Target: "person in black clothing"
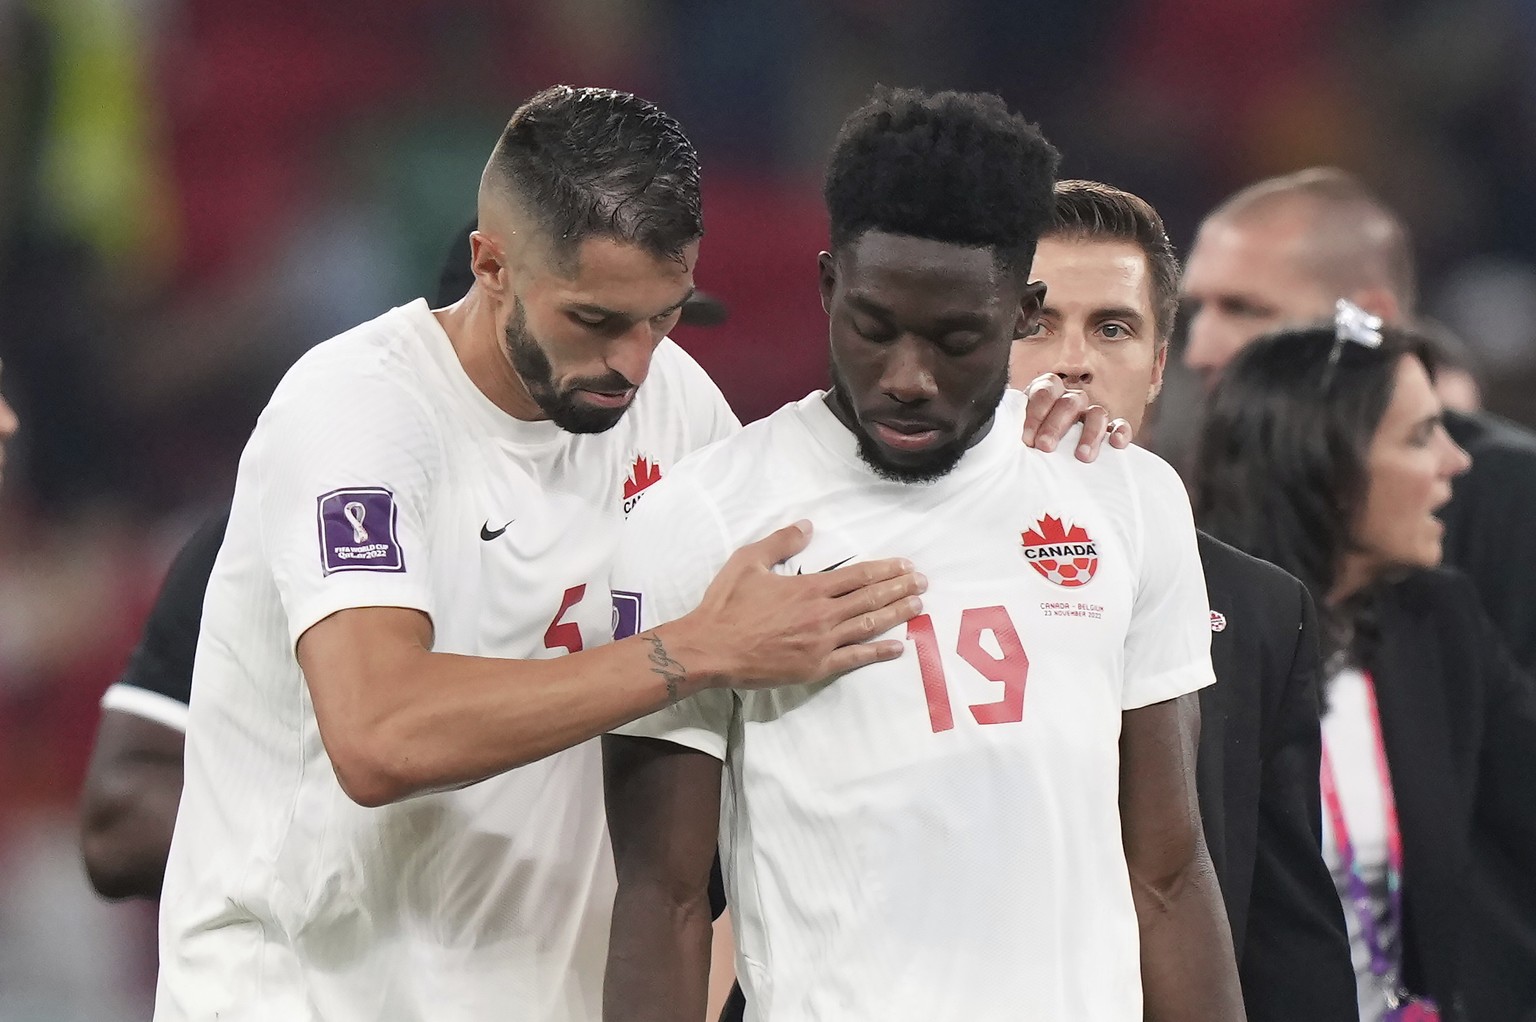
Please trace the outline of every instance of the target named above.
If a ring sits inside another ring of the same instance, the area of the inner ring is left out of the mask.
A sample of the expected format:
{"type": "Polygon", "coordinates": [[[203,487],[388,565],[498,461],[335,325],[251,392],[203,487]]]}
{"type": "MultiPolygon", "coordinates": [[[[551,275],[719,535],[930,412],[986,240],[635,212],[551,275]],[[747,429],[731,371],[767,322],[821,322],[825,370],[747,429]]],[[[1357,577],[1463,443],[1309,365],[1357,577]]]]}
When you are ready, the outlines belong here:
{"type": "MultiPolygon", "coordinates": [[[[1212,611],[1212,659],[1218,683],[1200,692],[1202,727],[1196,767],[1201,814],[1231,924],[1249,1020],[1354,1020],[1354,992],[1343,918],[1319,849],[1318,641],[1313,603],[1297,579],[1203,534],[1198,538],[1212,611]]],[[[1016,386],[1042,372],[1053,372],[1139,429],[1143,413],[1160,388],[1176,297],[1178,266],[1156,210],[1135,195],[1096,182],[1068,181],[1057,184],[1056,224],[1037,250],[1033,272],[1048,288],[1037,333],[1015,342],[1011,370],[1016,386]]]]}
{"type": "Polygon", "coordinates": [[[1212,396],[1200,448],[1195,518],[1212,533],[1297,575],[1322,610],[1328,662],[1324,723],[1325,851],[1350,923],[1362,1020],[1396,1019],[1395,1007],[1409,998],[1431,998],[1445,1022],[1507,1022],[1536,1019],[1536,890],[1528,875],[1536,854],[1536,685],[1517,667],[1465,578],[1437,568],[1443,531],[1435,516],[1468,460],[1445,431],[1419,342],[1346,305],[1335,328],[1284,331],[1255,340],[1231,363],[1212,396]]]}
{"type": "Polygon", "coordinates": [[[82,795],[82,851],[89,879],[98,893],[109,898],[158,898],[181,791],[184,738],[193,664],[205,591],[224,533],[229,514],[227,506],[196,531],[172,563],[139,642],[123,674],[102,698],[102,716],[82,795]]]}
{"type": "MultiPolygon", "coordinates": [[[[1213,385],[1236,353],[1264,332],[1330,319],[1336,299],[1344,297],[1393,326],[1412,322],[1416,309],[1415,271],[1409,236],[1402,222],[1352,176],[1332,168],[1316,168],[1253,184],[1224,201],[1204,220],[1189,256],[1181,287],[1190,318],[1184,362],[1213,385]]],[[[1453,483],[1452,503],[1444,510],[1446,562],[1465,571],[1519,663],[1529,670],[1536,668],[1536,531],[1529,528],[1531,506],[1536,506],[1536,433],[1484,413],[1445,413],[1448,433],[1472,456],[1472,468],[1453,483]]]]}

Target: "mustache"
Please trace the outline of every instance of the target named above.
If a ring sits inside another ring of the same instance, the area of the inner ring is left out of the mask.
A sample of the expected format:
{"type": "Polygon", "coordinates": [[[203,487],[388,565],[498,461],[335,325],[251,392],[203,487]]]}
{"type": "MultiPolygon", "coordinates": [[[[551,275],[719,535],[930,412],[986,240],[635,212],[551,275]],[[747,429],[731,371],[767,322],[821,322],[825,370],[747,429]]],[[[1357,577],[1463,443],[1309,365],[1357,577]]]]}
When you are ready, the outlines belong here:
{"type": "Polygon", "coordinates": [[[579,389],[614,393],[634,388],[636,386],[619,372],[612,370],[600,376],[576,378],[567,382],[565,387],[567,391],[579,389]]]}

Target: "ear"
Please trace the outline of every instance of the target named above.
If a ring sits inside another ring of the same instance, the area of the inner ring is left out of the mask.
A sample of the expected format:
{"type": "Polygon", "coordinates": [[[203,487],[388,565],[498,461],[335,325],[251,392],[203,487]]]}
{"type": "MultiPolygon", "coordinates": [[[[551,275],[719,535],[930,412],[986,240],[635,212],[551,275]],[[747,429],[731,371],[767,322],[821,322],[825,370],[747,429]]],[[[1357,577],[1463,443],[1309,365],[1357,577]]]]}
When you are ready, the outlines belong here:
{"type": "Polygon", "coordinates": [[[824,312],[830,317],[832,313],[832,300],[836,289],[838,274],[835,257],[829,252],[821,251],[818,257],[818,283],[821,302],[824,312]]]}
{"type": "Polygon", "coordinates": [[[491,296],[502,297],[510,288],[510,272],[507,268],[507,260],[497,244],[487,235],[477,230],[470,234],[471,252],[471,268],[477,284],[491,296]]]}
{"type": "Polygon", "coordinates": [[[1388,325],[1395,325],[1404,321],[1404,311],[1396,297],[1389,289],[1379,286],[1357,289],[1346,297],[1366,312],[1379,317],[1388,325]]]}
{"type": "Polygon", "coordinates": [[[1033,333],[1040,318],[1047,287],[1041,280],[1025,284],[1022,292],[1018,319],[1015,324],[1013,339],[1017,340],[1029,336],[1033,333]]]}
{"type": "Polygon", "coordinates": [[[1152,376],[1145,404],[1150,405],[1159,397],[1163,385],[1170,343],[1165,340],[1157,343],[1155,352],[1152,376]]]}

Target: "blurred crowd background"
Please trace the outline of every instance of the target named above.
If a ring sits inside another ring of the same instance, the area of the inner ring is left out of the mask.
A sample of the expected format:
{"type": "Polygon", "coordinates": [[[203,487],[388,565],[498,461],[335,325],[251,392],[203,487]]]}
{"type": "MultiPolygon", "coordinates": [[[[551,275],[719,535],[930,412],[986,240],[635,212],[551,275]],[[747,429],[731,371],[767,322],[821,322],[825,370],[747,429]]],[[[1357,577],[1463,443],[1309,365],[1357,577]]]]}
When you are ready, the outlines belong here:
{"type": "Polygon", "coordinates": [[[727,325],[678,331],[746,421],[825,383],[824,321],[812,282],[825,231],[818,190],[822,159],[838,123],[878,83],[994,90],[1035,120],[1063,151],[1065,175],[1098,178],[1138,192],[1159,207],[1182,254],[1204,212],[1230,191],[1262,176],[1322,163],[1353,170],[1402,213],[1415,234],[1426,310],[1465,341],[1493,411],[1536,425],[1536,2],[1524,0],[468,0],[0,0],[0,385],[23,419],[0,490],[0,1021],[69,1022],[147,1019],[154,964],[152,907],[97,902],[79,864],[74,806],[104,689],[122,668],[170,556],[206,510],[226,497],[247,432],[281,374],[309,345],[434,288],[452,237],[471,216],[478,174],[502,124],[522,98],[553,82],[621,87],[653,99],[683,122],[704,158],[707,237],[697,281],[730,307],[727,325]]]}

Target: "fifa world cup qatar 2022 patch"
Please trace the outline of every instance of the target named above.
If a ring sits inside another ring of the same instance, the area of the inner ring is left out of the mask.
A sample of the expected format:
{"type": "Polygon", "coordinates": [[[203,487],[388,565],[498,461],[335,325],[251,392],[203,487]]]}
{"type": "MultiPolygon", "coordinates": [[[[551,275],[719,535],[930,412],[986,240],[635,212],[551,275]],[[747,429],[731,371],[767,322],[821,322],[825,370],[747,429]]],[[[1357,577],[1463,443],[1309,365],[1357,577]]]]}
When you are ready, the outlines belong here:
{"type": "Polygon", "coordinates": [[[398,511],[392,491],[380,486],[333,490],[317,498],[317,517],[323,569],[326,575],[341,571],[363,570],[389,572],[406,571],[403,553],[397,538],[398,511]]]}
{"type": "Polygon", "coordinates": [[[612,617],[612,632],[615,641],[630,637],[638,633],[641,619],[642,594],[617,590],[612,590],[611,595],[613,608],[612,617]]]}
{"type": "Polygon", "coordinates": [[[1078,588],[1090,582],[1098,568],[1098,554],[1096,545],[1084,528],[1075,524],[1068,526],[1059,518],[1047,514],[1036,522],[1036,527],[1022,533],[1023,554],[1034,570],[1047,580],[1064,588],[1078,588]]]}

